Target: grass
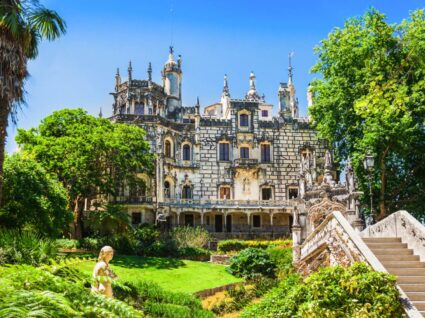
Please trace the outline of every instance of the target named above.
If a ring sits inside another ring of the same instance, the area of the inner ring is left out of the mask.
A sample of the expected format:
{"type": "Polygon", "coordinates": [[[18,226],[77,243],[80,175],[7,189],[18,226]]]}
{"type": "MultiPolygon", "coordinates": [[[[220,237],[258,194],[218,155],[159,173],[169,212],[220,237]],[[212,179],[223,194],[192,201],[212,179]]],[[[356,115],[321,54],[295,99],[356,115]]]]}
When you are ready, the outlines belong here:
{"type": "MultiPolygon", "coordinates": [[[[224,285],[243,281],[231,275],[225,271],[225,266],[217,264],[168,258],[128,256],[115,256],[111,263],[111,268],[118,276],[120,280],[133,282],[140,281],[151,281],[159,285],[166,290],[177,292],[193,293],[199,291],[224,285]]],[[[84,272],[91,274],[96,261],[87,261],[78,264],[78,268],[84,272]]]]}

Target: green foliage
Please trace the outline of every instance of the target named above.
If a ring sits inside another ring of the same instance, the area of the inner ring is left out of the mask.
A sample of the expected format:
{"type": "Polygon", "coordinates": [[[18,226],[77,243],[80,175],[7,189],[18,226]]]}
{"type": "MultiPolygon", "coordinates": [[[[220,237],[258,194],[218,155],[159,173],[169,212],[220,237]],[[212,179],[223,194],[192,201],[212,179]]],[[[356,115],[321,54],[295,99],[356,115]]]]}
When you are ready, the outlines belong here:
{"type": "Polygon", "coordinates": [[[229,252],[240,251],[249,247],[260,248],[266,249],[266,248],[279,246],[286,248],[292,246],[292,240],[273,240],[269,241],[265,240],[264,241],[250,240],[239,240],[233,239],[231,240],[222,240],[218,242],[218,251],[224,253],[229,252]]]}
{"type": "Polygon", "coordinates": [[[86,216],[84,224],[87,224],[87,229],[93,233],[97,235],[104,236],[108,236],[120,234],[127,234],[131,227],[129,215],[123,210],[123,206],[119,205],[112,204],[108,204],[104,210],[94,211],[90,211],[86,216]]]}
{"type": "Polygon", "coordinates": [[[195,248],[204,248],[211,239],[209,232],[205,229],[201,227],[196,227],[186,226],[184,227],[179,227],[174,229],[171,233],[171,239],[175,241],[178,249],[190,247],[195,248]]]}
{"type": "Polygon", "coordinates": [[[36,268],[25,265],[4,267],[0,267],[0,317],[108,317],[144,317],[143,313],[118,300],[105,298],[106,297],[90,292],[89,288],[90,284],[88,277],[82,274],[77,270],[68,271],[64,272],[67,265],[62,263],[51,267],[36,268]]]}
{"type": "Polygon", "coordinates": [[[54,178],[49,175],[43,167],[31,158],[18,153],[6,158],[4,165],[3,205],[0,211],[0,223],[8,227],[21,229],[25,228],[29,228],[42,234],[53,237],[58,236],[63,230],[67,228],[72,220],[72,214],[68,208],[68,201],[66,191],[61,184],[54,178]]]}
{"type": "Polygon", "coordinates": [[[28,264],[36,266],[46,263],[57,257],[57,247],[54,241],[47,238],[43,238],[33,232],[4,229],[0,228],[0,264],[28,264]]]}
{"type": "Polygon", "coordinates": [[[261,303],[253,305],[242,313],[241,318],[253,318],[257,317],[272,318],[313,317],[370,317],[374,318],[383,317],[403,317],[403,311],[396,285],[396,280],[394,276],[385,273],[375,272],[364,264],[358,263],[350,267],[346,268],[340,266],[324,268],[306,278],[304,283],[298,274],[291,274],[266,296],[261,303]]]}
{"type": "Polygon", "coordinates": [[[117,196],[123,184],[143,184],[142,180],[137,177],[136,173],[150,173],[153,166],[153,155],[151,154],[145,131],[138,126],[125,124],[111,123],[108,119],[98,118],[88,115],[83,109],[64,109],[44,118],[38,127],[27,130],[19,129],[16,140],[23,150],[33,155],[36,160],[49,172],[56,174],[67,190],[70,198],[71,207],[74,212],[74,225],[77,237],[81,238],[81,223],[84,200],[96,199],[99,194],[117,196]]]}
{"type": "Polygon", "coordinates": [[[70,239],[57,239],[55,242],[57,247],[59,248],[66,249],[75,249],[80,247],[81,246],[79,241],[78,240],[70,239]]]}
{"type": "Polygon", "coordinates": [[[293,272],[293,263],[292,265],[293,260],[292,255],[293,257],[293,252],[291,248],[272,247],[267,249],[268,254],[269,254],[272,261],[276,264],[277,268],[277,276],[280,278],[286,277],[288,275],[293,272]]]}
{"type": "MultiPolygon", "coordinates": [[[[321,75],[321,79],[316,79],[311,86],[315,95],[314,103],[309,110],[320,136],[327,139],[335,146],[338,159],[343,160],[351,158],[363,192],[368,193],[368,179],[361,162],[368,151],[376,156],[373,178],[373,191],[378,200],[381,219],[389,211],[405,209],[418,214],[423,213],[425,181],[425,131],[424,126],[425,106],[425,15],[422,9],[411,13],[409,18],[398,24],[388,24],[386,16],[371,8],[362,17],[352,18],[346,21],[343,28],[336,28],[321,43],[315,50],[318,56],[318,60],[312,71],[321,75]]],[[[365,194],[364,201],[370,200],[365,194]]]]}
{"type": "Polygon", "coordinates": [[[228,272],[238,277],[243,277],[248,279],[252,278],[256,276],[256,274],[260,274],[266,277],[275,277],[276,269],[276,265],[271,259],[269,254],[265,250],[257,248],[247,248],[242,251],[237,255],[232,257],[230,260],[230,266],[227,268],[228,272]]]}
{"type": "Polygon", "coordinates": [[[201,261],[208,261],[210,260],[210,256],[211,254],[209,250],[203,248],[189,247],[185,247],[187,248],[183,248],[179,249],[179,257],[185,259],[201,261]]]}

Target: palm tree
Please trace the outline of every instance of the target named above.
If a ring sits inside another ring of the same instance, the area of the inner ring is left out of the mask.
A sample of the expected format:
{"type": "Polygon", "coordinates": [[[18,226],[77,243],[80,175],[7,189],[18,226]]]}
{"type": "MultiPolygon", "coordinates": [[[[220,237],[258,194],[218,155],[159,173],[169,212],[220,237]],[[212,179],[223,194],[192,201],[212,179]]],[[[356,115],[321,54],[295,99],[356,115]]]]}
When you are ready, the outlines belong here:
{"type": "Polygon", "coordinates": [[[38,46],[41,40],[46,39],[50,41],[57,39],[60,35],[65,33],[66,29],[66,24],[58,14],[54,11],[47,9],[40,4],[38,0],[0,0],[0,203],[3,184],[3,166],[5,151],[5,145],[9,115],[15,123],[16,121],[16,113],[19,108],[24,102],[24,82],[28,76],[27,65],[28,60],[35,59],[38,53],[38,46]]]}

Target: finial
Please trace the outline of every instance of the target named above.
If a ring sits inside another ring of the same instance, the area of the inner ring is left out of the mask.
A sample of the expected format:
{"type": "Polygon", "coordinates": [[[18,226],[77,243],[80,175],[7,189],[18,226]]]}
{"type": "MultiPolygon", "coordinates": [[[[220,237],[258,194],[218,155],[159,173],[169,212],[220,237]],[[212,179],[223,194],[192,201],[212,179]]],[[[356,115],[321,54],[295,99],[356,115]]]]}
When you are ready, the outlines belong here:
{"type": "Polygon", "coordinates": [[[174,49],[172,45],[169,47],[169,53],[172,54],[174,53],[174,49]]]}
{"type": "Polygon", "coordinates": [[[99,118],[103,118],[102,108],[100,106],[99,118]]]}
{"type": "Polygon", "coordinates": [[[116,74],[117,77],[121,75],[120,74],[119,67],[118,69],[117,67],[116,74]]]}
{"type": "Polygon", "coordinates": [[[148,80],[151,81],[152,81],[152,69],[151,62],[149,62],[148,67],[147,74],[148,72],[148,80]]]}
{"type": "Polygon", "coordinates": [[[197,96],[197,101],[196,106],[200,107],[198,106],[200,106],[199,96],[197,96]]]}
{"type": "Polygon", "coordinates": [[[228,78],[226,73],[224,76],[223,92],[224,95],[229,96],[230,96],[228,84],[228,78]]]}
{"type": "Polygon", "coordinates": [[[256,79],[255,75],[253,71],[251,71],[250,76],[250,89],[256,90],[255,89],[255,79],[256,79]]]}
{"type": "Polygon", "coordinates": [[[291,84],[292,84],[293,78],[292,80],[293,75],[292,58],[294,54],[295,53],[291,52],[288,55],[289,60],[288,73],[288,77],[289,77],[288,81],[288,85],[291,84]]]}
{"type": "Polygon", "coordinates": [[[180,55],[178,55],[178,61],[177,62],[179,67],[181,67],[182,61],[182,56],[180,55]]]}
{"type": "Polygon", "coordinates": [[[116,72],[115,79],[115,88],[117,92],[119,89],[120,84],[121,86],[121,78],[119,70],[119,69],[118,67],[116,72]]]}
{"type": "Polygon", "coordinates": [[[132,64],[130,59],[128,69],[128,79],[130,83],[132,80],[132,64]]]}

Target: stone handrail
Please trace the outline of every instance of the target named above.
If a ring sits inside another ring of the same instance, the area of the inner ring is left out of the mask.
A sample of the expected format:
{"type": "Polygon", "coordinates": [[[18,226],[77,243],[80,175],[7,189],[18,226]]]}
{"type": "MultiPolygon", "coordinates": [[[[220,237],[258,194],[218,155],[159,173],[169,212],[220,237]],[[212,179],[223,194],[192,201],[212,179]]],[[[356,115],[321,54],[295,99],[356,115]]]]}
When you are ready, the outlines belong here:
{"type": "Polygon", "coordinates": [[[375,224],[368,227],[359,234],[363,237],[400,237],[403,243],[407,243],[409,248],[413,250],[415,255],[419,255],[422,262],[425,262],[425,226],[420,223],[419,221],[406,211],[402,210],[392,214],[375,224]]]}
{"type": "MultiPolygon", "coordinates": [[[[294,246],[294,252],[299,254],[294,256],[299,258],[297,263],[298,269],[301,273],[308,274],[316,270],[321,266],[344,265],[350,265],[355,262],[366,262],[376,271],[388,273],[388,272],[362,239],[359,233],[355,231],[342,214],[338,211],[334,211],[326,217],[324,221],[310,234],[300,246],[294,246]],[[328,258],[324,257],[324,253],[329,253],[328,258]]],[[[397,285],[400,295],[400,299],[404,308],[405,312],[409,318],[418,318],[422,317],[421,313],[414,307],[402,289],[397,285]]]]}

